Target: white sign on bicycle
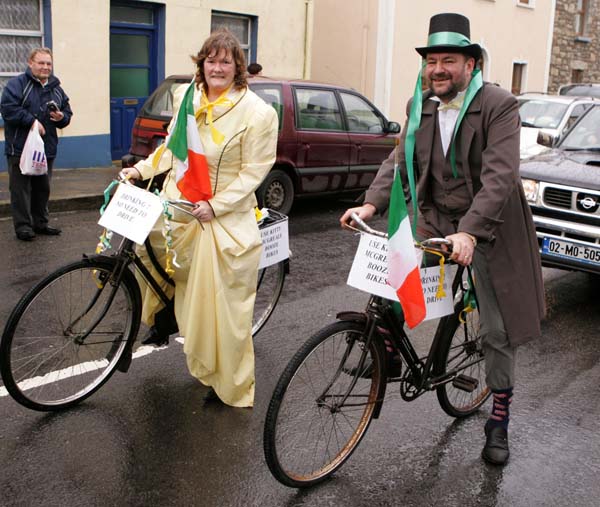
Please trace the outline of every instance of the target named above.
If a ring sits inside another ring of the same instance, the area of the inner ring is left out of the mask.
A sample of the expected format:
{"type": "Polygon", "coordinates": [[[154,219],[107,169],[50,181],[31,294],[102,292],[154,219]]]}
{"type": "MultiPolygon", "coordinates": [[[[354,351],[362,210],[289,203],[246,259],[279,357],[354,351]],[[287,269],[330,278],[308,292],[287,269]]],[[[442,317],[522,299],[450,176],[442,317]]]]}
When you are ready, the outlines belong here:
{"type": "Polygon", "coordinates": [[[163,206],[159,196],[132,185],[119,184],[117,189],[109,204],[106,208],[98,223],[101,226],[133,241],[138,244],[142,245],[163,211],[163,206]]]}
{"type": "MultiPolygon", "coordinates": [[[[348,278],[347,284],[362,291],[391,300],[399,301],[394,289],[387,282],[388,269],[387,265],[388,245],[388,240],[371,234],[363,233],[360,240],[348,278]]],[[[449,314],[454,311],[451,285],[455,272],[456,266],[445,266],[443,285],[445,297],[440,298],[436,296],[439,288],[440,276],[440,266],[420,269],[421,279],[426,305],[427,314],[424,320],[432,320],[449,314]]]]}
{"type": "Polygon", "coordinates": [[[288,221],[286,216],[285,220],[281,220],[260,229],[262,244],[262,250],[259,265],[260,269],[276,264],[283,260],[287,259],[289,255],[288,221]]]}

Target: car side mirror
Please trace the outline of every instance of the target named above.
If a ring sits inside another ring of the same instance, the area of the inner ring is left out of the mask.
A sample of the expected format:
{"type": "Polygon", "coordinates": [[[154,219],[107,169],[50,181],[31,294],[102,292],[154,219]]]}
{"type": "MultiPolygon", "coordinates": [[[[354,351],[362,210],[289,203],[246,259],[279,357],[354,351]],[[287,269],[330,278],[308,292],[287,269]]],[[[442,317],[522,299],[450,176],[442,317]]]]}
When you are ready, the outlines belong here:
{"type": "Polygon", "coordinates": [[[386,127],[385,130],[386,133],[395,134],[400,133],[401,129],[401,128],[400,124],[396,122],[391,121],[389,122],[388,122],[386,127]]]}
{"type": "Polygon", "coordinates": [[[551,148],[555,145],[558,139],[558,136],[555,136],[549,133],[541,131],[539,131],[537,137],[537,143],[543,146],[551,148]]]}

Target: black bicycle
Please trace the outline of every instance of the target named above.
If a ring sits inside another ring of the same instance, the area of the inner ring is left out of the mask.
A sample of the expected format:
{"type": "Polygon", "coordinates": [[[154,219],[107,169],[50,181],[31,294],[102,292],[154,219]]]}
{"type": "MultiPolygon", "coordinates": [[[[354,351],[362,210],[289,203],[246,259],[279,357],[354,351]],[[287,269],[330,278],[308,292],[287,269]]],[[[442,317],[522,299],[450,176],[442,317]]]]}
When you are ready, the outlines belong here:
{"type": "MultiPolygon", "coordinates": [[[[341,467],[357,447],[366,433],[372,419],[379,417],[388,383],[398,383],[403,400],[412,401],[426,392],[435,390],[442,409],[451,416],[464,417],[474,413],[491,395],[485,381],[484,359],[479,332],[479,317],[470,267],[458,266],[453,280],[454,312],[440,320],[428,354],[424,357],[418,356],[391,301],[372,295],[364,312],[339,312],[336,322],[317,332],[301,347],[287,365],[276,386],[268,408],[264,429],[264,452],[269,469],[278,481],[289,487],[307,487],[323,481],[341,467]]],[[[447,258],[449,254],[439,244],[447,240],[434,239],[419,243],[420,248],[433,249],[447,258]]],[[[361,223],[361,229],[372,234],[387,236],[361,223]]]]}
{"type": "MultiPolygon", "coordinates": [[[[82,401],[94,393],[118,370],[127,372],[132,359],[132,351],[140,326],[142,306],[141,292],[134,270],[140,274],[166,306],[171,303],[168,296],[137,255],[133,241],[123,238],[113,255],[84,255],[82,259],[64,266],[47,276],[25,294],[13,310],[5,326],[0,344],[0,373],[8,393],[19,403],[31,409],[45,411],[65,409],[82,401]]],[[[253,336],[257,334],[270,317],[280,297],[289,265],[287,259],[259,270],[252,331],[253,336]]],[[[147,239],[146,246],[154,268],[168,284],[174,285],[173,281],[157,261],[147,239]]],[[[286,218],[271,209],[268,217],[258,227],[267,227],[272,223],[286,218]]],[[[170,206],[188,214],[193,203],[178,201],[167,201],[170,206]]]]}

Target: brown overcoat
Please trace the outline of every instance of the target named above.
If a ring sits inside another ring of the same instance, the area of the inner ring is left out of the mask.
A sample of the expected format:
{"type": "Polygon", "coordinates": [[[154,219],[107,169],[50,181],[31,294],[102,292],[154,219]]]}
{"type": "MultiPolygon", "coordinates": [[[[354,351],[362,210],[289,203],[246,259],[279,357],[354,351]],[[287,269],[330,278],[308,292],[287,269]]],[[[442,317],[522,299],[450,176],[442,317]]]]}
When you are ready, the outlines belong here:
{"type": "MultiPolygon", "coordinates": [[[[524,194],[519,175],[519,151],[520,123],[517,101],[513,95],[496,86],[486,83],[471,102],[458,131],[456,146],[456,168],[464,176],[472,202],[469,209],[460,220],[457,228],[434,206],[429,203],[427,197],[438,103],[428,99],[431,93],[425,93],[420,127],[416,132],[415,165],[420,219],[443,236],[459,231],[471,233],[480,241],[490,242],[487,256],[490,274],[511,345],[517,346],[541,335],[540,322],[545,312],[543,281],[538,246],[530,210],[524,194]]],[[[383,164],[365,196],[364,202],[372,203],[381,215],[388,209],[395,157],[393,152],[383,164]]],[[[398,148],[399,166],[406,182],[406,167],[404,159],[404,145],[406,130],[405,128],[398,148]]]]}

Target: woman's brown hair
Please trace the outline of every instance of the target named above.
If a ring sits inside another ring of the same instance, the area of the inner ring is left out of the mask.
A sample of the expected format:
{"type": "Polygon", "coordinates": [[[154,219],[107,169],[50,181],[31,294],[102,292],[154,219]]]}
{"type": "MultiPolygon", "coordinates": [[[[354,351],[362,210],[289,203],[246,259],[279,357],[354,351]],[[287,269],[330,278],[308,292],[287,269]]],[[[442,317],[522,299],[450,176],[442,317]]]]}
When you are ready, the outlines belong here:
{"type": "Polygon", "coordinates": [[[246,63],[245,56],[237,39],[232,32],[225,28],[221,28],[211,34],[206,40],[197,55],[191,57],[197,67],[195,75],[196,88],[206,84],[203,65],[207,57],[217,55],[223,50],[230,53],[235,63],[236,68],[234,78],[234,84],[236,88],[242,88],[247,86],[246,73],[246,63]]]}

